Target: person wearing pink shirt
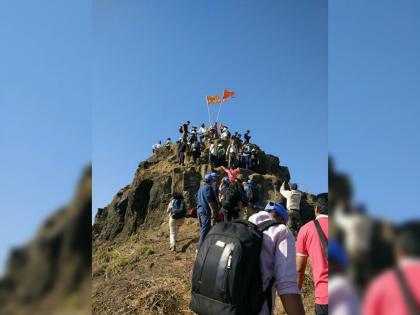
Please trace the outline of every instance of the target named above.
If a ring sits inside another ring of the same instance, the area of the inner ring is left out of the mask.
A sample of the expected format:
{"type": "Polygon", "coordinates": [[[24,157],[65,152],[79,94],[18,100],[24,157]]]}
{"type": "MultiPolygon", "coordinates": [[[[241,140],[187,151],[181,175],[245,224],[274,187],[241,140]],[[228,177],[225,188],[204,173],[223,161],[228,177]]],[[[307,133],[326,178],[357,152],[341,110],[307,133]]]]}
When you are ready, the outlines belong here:
{"type": "Polygon", "coordinates": [[[262,315],[274,313],[275,305],[275,299],[276,289],[287,315],[304,315],[305,313],[296,280],[296,253],[294,236],[285,224],[287,223],[288,217],[287,211],[283,205],[270,202],[263,211],[258,212],[250,217],[249,221],[255,224],[259,224],[269,220],[276,220],[279,224],[271,227],[264,231],[262,248],[260,258],[261,273],[263,284],[263,289],[266,290],[270,285],[271,279],[274,278],[271,301],[272,309],[268,307],[269,303],[266,301],[259,314],[262,315]]]}
{"type": "Polygon", "coordinates": [[[385,271],[372,281],[366,292],[363,308],[363,315],[415,315],[420,314],[420,221],[416,221],[403,224],[398,230],[395,247],[395,254],[397,262],[397,267],[393,269],[385,271]]]}
{"type": "MultiPolygon", "coordinates": [[[[328,315],[328,259],[321,240],[320,235],[317,230],[315,221],[311,221],[302,226],[298,233],[296,244],[296,250],[297,254],[296,263],[298,276],[297,281],[299,289],[302,288],[308,257],[310,257],[311,261],[313,276],[315,287],[315,311],[316,315],[328,315]]],[[[318,194],[315,206],[315,210],[316,220],[319,224],[323,234],[328,241],[328,193],[318,194]]]]}

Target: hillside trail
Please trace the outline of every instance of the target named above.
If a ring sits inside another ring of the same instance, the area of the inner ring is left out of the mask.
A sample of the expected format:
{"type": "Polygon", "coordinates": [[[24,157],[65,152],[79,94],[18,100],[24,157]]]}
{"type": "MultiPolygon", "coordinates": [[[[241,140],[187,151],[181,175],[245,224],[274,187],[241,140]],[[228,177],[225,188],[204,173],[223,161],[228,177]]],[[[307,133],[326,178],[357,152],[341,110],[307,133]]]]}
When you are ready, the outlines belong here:
{"type": "MultiPolygon", "coordinates": [[[[137,314],[195,314],[187,308],[190,300],[190,288],[192,271],[195,258],[199,232],[198,221],[188,217],[180,229],[176,252],[169,251],[169,231],[167,219],[159,227],[151,229],[142,229],[136,234],[129,237],[126,242],[117,242],[101,246],[96,249],[93,262],[92,307],[93,314],[116,314],[120,315],[137,314]]],[[[302,294],[304,305],[307,314],[314,314],[314,290],[310,268],[308,269],[302,294]]],[[[282,308],[280,300],[277,296],[276,314],[285,314],[282,308]]]]}

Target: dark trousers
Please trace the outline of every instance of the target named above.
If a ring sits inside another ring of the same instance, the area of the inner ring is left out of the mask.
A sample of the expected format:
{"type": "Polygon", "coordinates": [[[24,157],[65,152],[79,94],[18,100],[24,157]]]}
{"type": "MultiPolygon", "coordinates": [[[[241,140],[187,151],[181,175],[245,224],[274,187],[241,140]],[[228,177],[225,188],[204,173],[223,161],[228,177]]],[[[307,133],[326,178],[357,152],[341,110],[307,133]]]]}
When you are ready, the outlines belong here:
{"type": "Polygon", "coordinates": [[[200,230],[200,234],[198,247],[200,248],[200,247],[207,235],[210,230],[211,226],[211,215],[203,212],[199,212],[198,215],[200,230]]]}
{"type": "Polygon", "coordinates": [[[193,161],[195,164],[200,157],[200,153],[202,152],[198,151],[193,151],[193,161]]]}
{"type": "Polygon", "coordinates": [[[178,161],[180,165],[184,165],[185,153],[186,152],[179,152],[178,155],[178,161]]]}
{"type": "Polygon", "coordinates": [[[323,305],[319,304],[315,304],[315,314],[318,315],[328,315],[328,304],[323,305]]]}

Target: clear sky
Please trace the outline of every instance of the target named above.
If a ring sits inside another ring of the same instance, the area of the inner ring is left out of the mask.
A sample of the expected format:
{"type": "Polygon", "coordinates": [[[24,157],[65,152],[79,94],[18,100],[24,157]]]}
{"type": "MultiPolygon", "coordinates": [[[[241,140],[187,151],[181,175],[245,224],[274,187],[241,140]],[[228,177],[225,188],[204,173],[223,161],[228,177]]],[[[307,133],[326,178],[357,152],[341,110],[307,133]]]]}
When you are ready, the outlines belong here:
{"type": "MultiPolygon", "coordinates": [[[[145,1],[130,0],[122,1],[94,1],[93,12],[94,28],[93,115],[93,153],[94,209],[107,205],[118,190],[130,182],[139,163],[151,155],[151,146],[160,139],[164,141],[167,137],[178,138],[178,125],[187,119],[196,124],[208,121],[204,96],[222,92],[225,87],[236,91],[238,97],[222,107],[221,121],[235,131],[251,130],[252,140],[268,153],[280,156],[281,164],[289,166],[293,180],[304,190],[319,194],[327,189],[327,1],[270,0],[266,1],[192,1],[179,0],[145,1]]],[[[212,108],[215,116],[217,108],[212,108]]]]}
{"type": "Polygon", "coordinates": [[[90,86],[89,53],[91,42],[91,5],[87,1],[77,0],[53,2],[49,1],[13,1],[0,1],[0,37],[2,43],[0,53],[0,172],[1,176],[0,195],[1,204],[0,235],[0,275],[10,247],[26,243],[35,233],[41,223],[60,206],[65,205],[72,197],[83,168],[89,163],[91,156],[90,86]]]}
{"type": "Polygon", "coordinates": [[[375,215],[398,221],[419,216],[418,202],[420,171],[420,135],[419,128],[420,106],[420,0],[393,1],[389,0],[353,0],[351,1],[329,1],[329,131],[329,148],[340,169],[349,173],[353,179],[357,201],[366,203],[370,211],[375,215]]]}

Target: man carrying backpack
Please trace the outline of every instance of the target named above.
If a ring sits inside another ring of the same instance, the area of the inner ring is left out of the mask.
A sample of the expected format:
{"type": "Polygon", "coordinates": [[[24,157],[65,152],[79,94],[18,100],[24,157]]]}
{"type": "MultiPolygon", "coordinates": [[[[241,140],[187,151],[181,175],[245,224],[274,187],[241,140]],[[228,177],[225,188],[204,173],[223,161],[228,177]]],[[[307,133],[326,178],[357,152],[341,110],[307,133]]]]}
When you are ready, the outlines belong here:
{"type": "Polygon", "coordinates": [[[296,253],[294,236],[287,227],[288,215],[287,211],[283,205],[277,203],[269,202],[264,210],[251,216],[248,220],[256,225],[266,222],[275,221],[276,224],[267,229],[263,233],[264,235],[260,257],[260,264],[263,288],[264,292],[268,288],[271,294],[271,300],[265,302],[259,314],[273,314],[275,307],[275,292],[276,290],[281,299],[284,308],[287,314],[305,314],[300,294],[296,280],[296,272],[295,257],[296,253]],[[268,304],[272,304],[270,310],[268,304]]]}
{"type": "Polygon", "coordinates": [[[252,222],[245,220],[238,220],[216,224],[207,235],[197,255],[193,270],[190,308],[196,313],[202,315],[243,315],[272,314],[274,306],[273,286],[278,290],[287,315],[304,315],[304,311],[296,281],[294,237],[284,224],[287,219],[287,211],[280,205],[273,206],[264,213],[260,213],[251,218],[252,222]]]}
{"type": "Polygon", "coordinates": [[[318,194],[315,204],[315,211],[316,219],[305,224],[299,231],[296,243],[296,261],[298,277],[298,288],[302,289],[308,258],[309,256],[311,261],[313,277],[315,288],[315,309],[316,315],[328,315],[328,193],[318,194]]]}
{"type": "Polygon", "coordinates": [[[387,270],[382,273],[374,279],[372,281],[367,289],[363,307],[363,315],[377,314],[384,315],[397,314],[406,315],[416,315],[420,314],[420,283],[419,279],[420,275],[420,220],[404,223],[397,228],[396,242],[394,247],[397,264],[395,268],[387,270]]]}
{"type": "Polygon", "coordinates": [[[215,179],[211,174],[207,174],[204,179],[204,183],[199,189],[197,195],[197,213],[199,221],[200,231],[200,235],[198,247],[200,247],[207,235],[216,218],[218,211],[217,206],[217,202],[214,190],[213,189],[213,182],[215,179]]]}
{"type": "Polygon", "coordinates": [[[230,182],[228,187],[225,192],[222,202],[222,208],[221,210],[223,214],[224,218],[224,222],[232,221],[230,220],[234,219],[238,219],[240,210],[245,206],[242,201],[243,193],[243,189],[241,183],[243,176],[239,175],[230,182]]]}
{"type": "Polygon", "coordinates": [[[170,243],[170,251],[176,251],[176,240],[179,228],[184,222],[186,211],[183,195],[177,192],[173,192],[173,198],[168,205],[167,212],[169,216],[170,243]]]}
{"type": "Polygon", "coordinates": [[[289,212],[289,221],[288,226],[293,232],[296,237],[301,225],[300,205],[302,194],[298,189],[297,184],[293,183],[291,186],[291,190],[285,190],[285,183],[284,181],[280,189],[280,193],[287,199],[287,208],[289,212]]]}

